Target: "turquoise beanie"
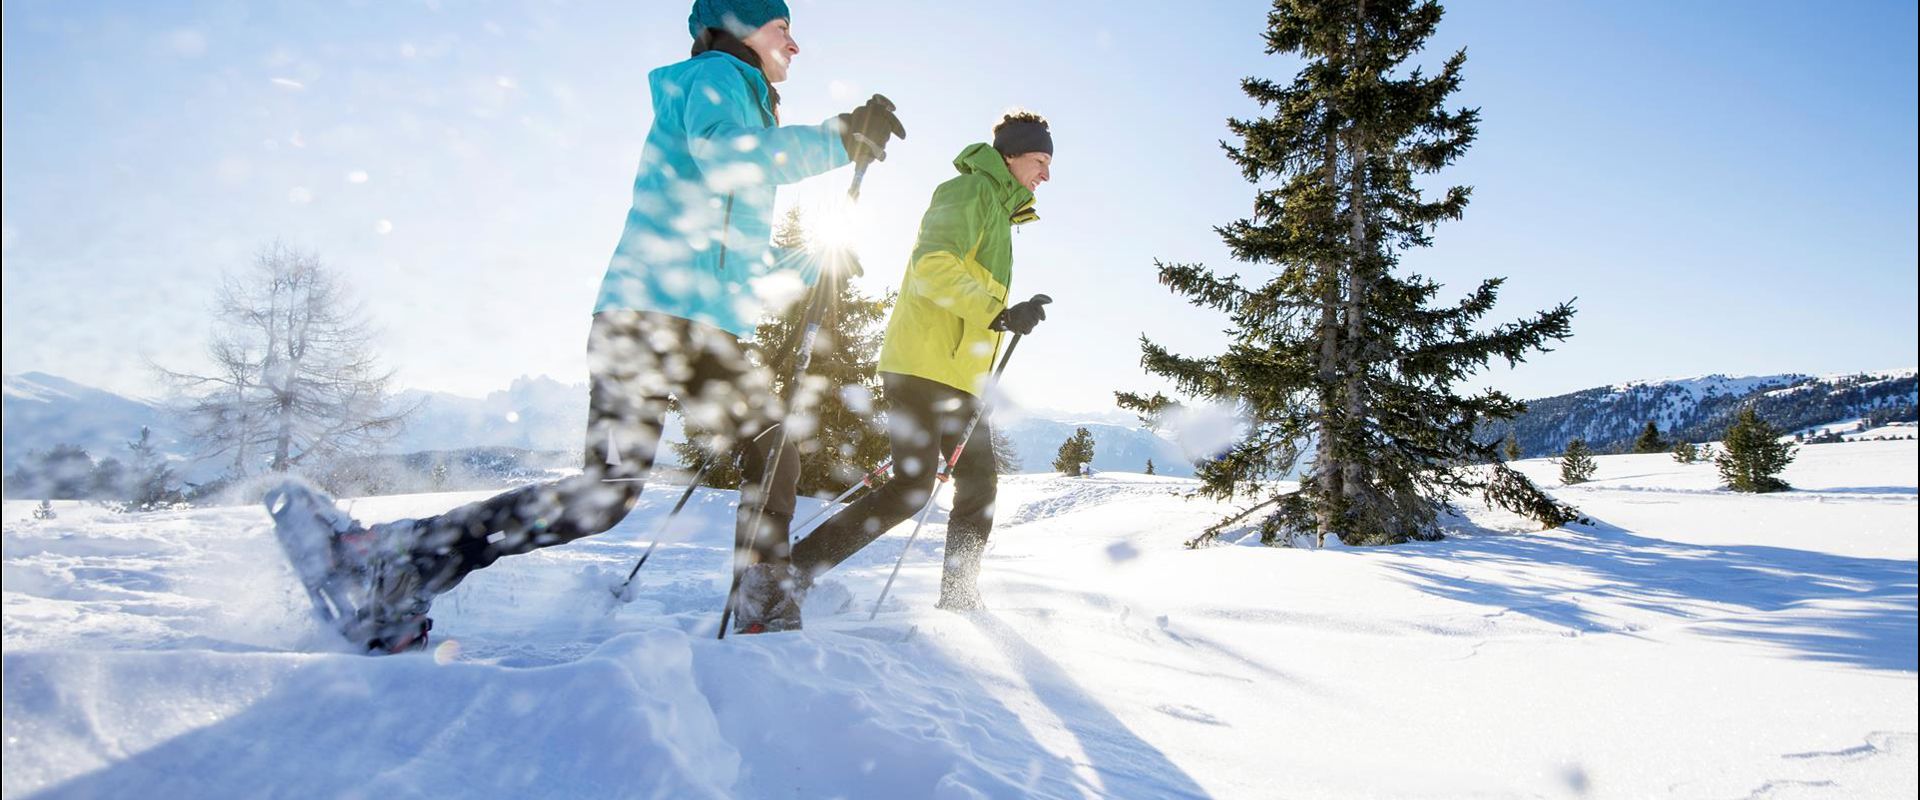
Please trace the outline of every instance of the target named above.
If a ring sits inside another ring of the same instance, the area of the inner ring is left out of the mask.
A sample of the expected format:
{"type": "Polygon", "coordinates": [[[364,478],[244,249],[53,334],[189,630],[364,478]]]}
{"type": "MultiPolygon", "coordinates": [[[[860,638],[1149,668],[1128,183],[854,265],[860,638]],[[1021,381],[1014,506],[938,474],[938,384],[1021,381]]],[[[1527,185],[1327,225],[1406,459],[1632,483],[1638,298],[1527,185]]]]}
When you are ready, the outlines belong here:
{"type": "Polygon", "coordinates": [[[714,28],[725,30],[739,38],[743,38],[774,19],[792,19],[789,9],[785,0],[695,0],[689,16],[689,33],[697,39],[704,30],[714,28]]]}

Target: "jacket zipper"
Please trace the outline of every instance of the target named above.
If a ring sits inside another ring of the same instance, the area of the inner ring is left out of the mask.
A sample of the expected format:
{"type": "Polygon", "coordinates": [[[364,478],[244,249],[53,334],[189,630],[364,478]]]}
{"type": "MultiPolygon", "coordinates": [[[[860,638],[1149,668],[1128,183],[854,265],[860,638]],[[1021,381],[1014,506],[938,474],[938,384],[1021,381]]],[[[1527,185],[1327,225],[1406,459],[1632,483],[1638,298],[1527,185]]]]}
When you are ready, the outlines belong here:
{"type": "Polygon", "coordinates": [[[718,272],[724,275],[727,258],[727,237],[730,230],[731,209],[733,204],[734,196],[731,192],[726,197],[724,217],[720,240],[720,252],[718,272]]]}

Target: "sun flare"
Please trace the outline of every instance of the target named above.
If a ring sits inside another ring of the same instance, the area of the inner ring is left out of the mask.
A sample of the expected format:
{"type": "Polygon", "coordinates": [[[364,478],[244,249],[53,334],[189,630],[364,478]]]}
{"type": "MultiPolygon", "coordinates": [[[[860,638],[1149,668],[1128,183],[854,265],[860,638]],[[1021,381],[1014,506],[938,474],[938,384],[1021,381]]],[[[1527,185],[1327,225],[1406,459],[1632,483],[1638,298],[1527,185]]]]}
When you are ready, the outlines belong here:
{"type": "Polygon", "coordinates": [[[844,195],[835,195],[828,198],[806,204],[802,209],[803,229],[808,250],[817,255],[857,252],[864,219],[860,207],[844,195]]]}

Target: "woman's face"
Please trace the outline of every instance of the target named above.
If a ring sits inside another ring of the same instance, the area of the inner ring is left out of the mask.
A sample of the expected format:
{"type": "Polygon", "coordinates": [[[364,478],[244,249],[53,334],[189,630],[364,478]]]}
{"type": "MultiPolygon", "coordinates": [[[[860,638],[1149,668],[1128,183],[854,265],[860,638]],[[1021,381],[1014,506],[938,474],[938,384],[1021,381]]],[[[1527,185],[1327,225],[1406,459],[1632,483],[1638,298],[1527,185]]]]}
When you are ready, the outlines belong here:
{"type": "Polygon", "coordinates": [[[779,83],[787,80],[790,60],[799,53],[799,48],[791,34],[789,20],[777,18],[764,25],[742,40],[759,57],[762,70],[770,83],[779,83]]]}

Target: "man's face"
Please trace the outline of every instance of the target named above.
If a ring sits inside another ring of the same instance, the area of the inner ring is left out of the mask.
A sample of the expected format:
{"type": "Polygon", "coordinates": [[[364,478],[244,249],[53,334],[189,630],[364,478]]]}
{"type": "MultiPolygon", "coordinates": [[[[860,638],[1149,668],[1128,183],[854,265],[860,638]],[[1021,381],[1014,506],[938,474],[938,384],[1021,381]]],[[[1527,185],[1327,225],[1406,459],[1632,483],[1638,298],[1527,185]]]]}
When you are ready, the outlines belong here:
{"type": "Polygon", "coordinates": [[[780,83],[786,80],[791,59],[799,53],[799,47],[791,34],[789,21],[785,19],[774,19],[741,40],[759,56],[762,70],[770,83],[780,83]]]}
{"type": "Polygon", "coordinates": [[[1017,181],[1031,191],[1037,191],[1037,187],[1050,179],[1050,167],[1052,155],[1041,152],[1031,152],[1007,158],[1008,168],[1017,181]]]}

